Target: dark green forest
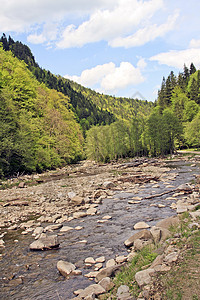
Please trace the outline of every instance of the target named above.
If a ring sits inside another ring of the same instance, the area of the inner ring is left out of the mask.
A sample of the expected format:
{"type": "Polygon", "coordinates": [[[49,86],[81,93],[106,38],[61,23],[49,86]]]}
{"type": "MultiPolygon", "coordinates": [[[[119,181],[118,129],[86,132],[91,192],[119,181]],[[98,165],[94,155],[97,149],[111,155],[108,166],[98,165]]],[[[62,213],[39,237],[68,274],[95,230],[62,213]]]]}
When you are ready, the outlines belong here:
{"type": "Polygon", "coordinates": [[[200,71],[191,63],[190,67],[183,66],[183,72],[176,76],[172,71],[167,78],[163,78],[157,99],[154,103],[142,100],[104,95],[91,90],[42,68],[36,63],[29,47],[19,42],[15,42],[9,35],[9,39],[3,34],[0,40],[1,44],[0,53],[0,168],[0,178],[11,176],[17,173],[41,172],[45,170],[54,168],[86,158],[106,162],[123,157],[146,156],[161,156],[174,153],[176,149],[192,147],[200,148],[200,71]]]}

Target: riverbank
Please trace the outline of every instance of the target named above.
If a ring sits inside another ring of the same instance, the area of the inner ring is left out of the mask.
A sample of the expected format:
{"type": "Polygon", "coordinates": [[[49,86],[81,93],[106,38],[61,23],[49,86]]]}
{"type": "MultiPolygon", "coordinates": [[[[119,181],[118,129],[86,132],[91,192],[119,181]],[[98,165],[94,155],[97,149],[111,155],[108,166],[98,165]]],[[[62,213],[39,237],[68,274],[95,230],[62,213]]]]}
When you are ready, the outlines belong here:
{"type": "Polygon", "coordinates": [[[158,220],[175,214],[177,210],[183,209],[183,203],[179,202],[183,196],[184,189],[177,191],[179,184],[189,181],[192,191],[195,187],[193,173],[197,171],[198,159],[182,163],[186,166],[180,168],[180,175],[178,169],[182,164],[181,158],[177,157],[177,168],[171,165],[174,161],[168,160],[167,164],[162,160],[137,159],[129,161],[123,161],[106,165],[98,165],[92,162],[84,162],[75,166],[45,174],[37,175],[37,185],[29,186],[30,178],[21,178],[17,186],[0,192],[1,196],[1,220],[2,228],[1,232],[2,246],[1,250],[2,256],[2,277],[0,282],[3,286],[2,295],[6,295],[7,299],[27,299],[25,295],[29,294],[29,299],[40,299],[46,295],[51,299],[71,299],[74,291],[78,296],[77,287],[84,289],[90,285],[89,280],[93,282],[97,274],[107,267],[123,263],[129,258],[132,251],[124,246],[124,241],[134,233],[133,225],[144,220],[151,228],[158,220]],[[39,242],[44,235],[57,235],[60,245],[58,249],[39,252],[30,251],[29,246],[34,240],[39,242]],[[55,269],[59,260],[71,262],[75,267],[76,275],[70,275],[67,280],[55,269]]]}

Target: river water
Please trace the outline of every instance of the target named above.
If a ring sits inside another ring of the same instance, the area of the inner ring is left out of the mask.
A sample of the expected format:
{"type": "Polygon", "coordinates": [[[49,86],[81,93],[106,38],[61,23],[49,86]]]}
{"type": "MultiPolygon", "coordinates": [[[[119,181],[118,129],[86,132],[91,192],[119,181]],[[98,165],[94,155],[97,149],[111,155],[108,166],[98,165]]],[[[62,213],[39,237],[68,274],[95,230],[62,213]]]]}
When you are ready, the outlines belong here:
{"type": "Polygon", "coordinates": [[[91,272],[94,269],[84,266],[84,259],[91,256],[95,259],[101,256],[105,256],[106,260],[117,257],[115,255],[127,255],[127,250],[124,245],[125,240],[134,234],[133,226],[136,222],[145,221],[152,227],[159,220],[175,214],[175,211],[169,208],[173,200],[168,199],[173,193],[150,199],[145,199],[137,204],[129,204],[128,201],[134,197],[144,198],[153,194],[159,194],[164,192],[173,190],[181,184],[192,182],[195,178],[195,174],[199,174],[199,166],[191,164],[187,162],[179,161],[168,164],[171,168],[169,172],[178,174],[174,180],[167,180],[168,185],[161,181],[156,184],[150,183],[140,186],[137,193],[116,192],[112,199],[104,199],[103,203],[97,206],[98,214],[80,219],[73,220],[64,224],[71,227],[82,226],[83,230],[72,230],[59,236],[60,248],[56,250],[34,252],[29,250],[29,245],[34,239],[31,234],[25,236],[19,231],[8,232],[4,238],[7,246],[1,251],[2,255],[0,262],[0,299],[13,300],[21,299],[34,300],[68,300],[74,297],[73,291],[81,288],[85,288],[93,282],[86,278],[84,274],[91,272]],[[82,271],[83,275],[70,277],[70,279],[66,279],[57,272],[56,264],[60,260],[69,261],[82,271]],[[104,223],[98,222],[104,215],[109,215],[113,218],[104,223]],[[152,204],[165,204],[165,207],[160,208],[152,204]],[[13,280],[7,280],[13,276],[13,280]],[[22,281],[17,281],[22,277],[22,281]]]}

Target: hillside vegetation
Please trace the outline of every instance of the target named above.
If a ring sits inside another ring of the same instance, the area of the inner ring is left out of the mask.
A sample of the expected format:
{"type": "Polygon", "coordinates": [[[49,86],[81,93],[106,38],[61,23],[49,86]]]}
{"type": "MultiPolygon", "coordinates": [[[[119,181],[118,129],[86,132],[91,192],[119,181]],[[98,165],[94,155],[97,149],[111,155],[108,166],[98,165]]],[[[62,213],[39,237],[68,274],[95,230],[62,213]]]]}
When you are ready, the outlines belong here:
{"type": "Polygon", "coordinates": [[[68,98],[61,93],[49,89],[43,84],[39,83],[27,68],[25,63],[14,57],[11,52],[6,52],[0,47],[0,177],[9,176],[15,173],[41,171],[50,168],[54,168],[80,159],[83,151],[83,137],[78,123],[77,123],[68,98]]]}

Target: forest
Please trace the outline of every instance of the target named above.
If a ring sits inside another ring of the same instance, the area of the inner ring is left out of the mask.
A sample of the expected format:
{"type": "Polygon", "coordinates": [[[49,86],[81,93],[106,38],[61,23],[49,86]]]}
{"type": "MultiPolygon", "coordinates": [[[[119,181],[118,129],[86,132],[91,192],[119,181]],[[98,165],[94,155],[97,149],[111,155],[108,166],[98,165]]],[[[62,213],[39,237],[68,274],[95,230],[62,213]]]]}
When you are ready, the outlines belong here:
{"type": "Polygon", "coordinates": [[[108,162],[122,157],[147,156],[162,156],[174,153],[176,149],[191,148],[200,148],[200,71],[196,69],[192,61],[189,68],[183,65],[183,72],[176,76],[172,71],[167,78],[163,78],[157,99],[154,103],[142,100],[104,95],[91,90],[42,68],[36,62],[31,50],[20,42],[15,42],[9,35],[9,39],[3,34],[0,40],[0,129],[0,178],[12,176],[19,173],[41,172],[45,170],[54,168],[86,158],[102,162],[108,162]]]}

